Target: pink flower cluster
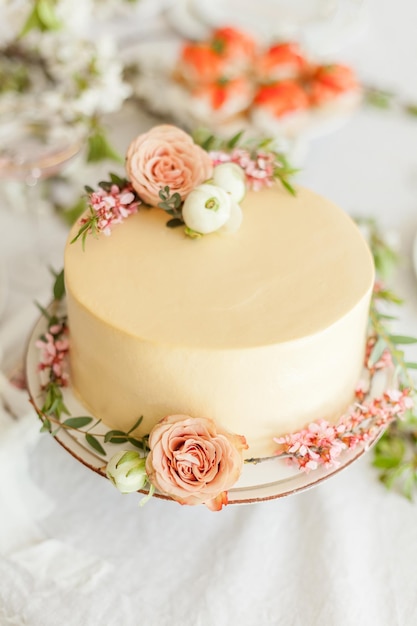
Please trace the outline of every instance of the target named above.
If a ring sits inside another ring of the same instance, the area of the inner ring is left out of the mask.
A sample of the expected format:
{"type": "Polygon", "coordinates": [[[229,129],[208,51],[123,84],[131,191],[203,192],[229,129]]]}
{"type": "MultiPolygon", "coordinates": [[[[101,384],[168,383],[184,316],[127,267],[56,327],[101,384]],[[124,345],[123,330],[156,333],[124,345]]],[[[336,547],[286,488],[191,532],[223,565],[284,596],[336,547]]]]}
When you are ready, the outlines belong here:
{"type": "Polygon", "coordinates": [[[264,187],[268,187],[272,186],[274,179],[274,172],[277,165],[276,159],[273,153],[265,152],[261,150],[252,153],[245,149],[239,148],[235,148],[232,152],[228,153],[221,151],[215,151],[209,152],[214,167],[222,163],[229,162],[235,163],[241,167],[245,173],[248,186],[255,191],[259,191],[264,187]]]}
{"type": "MultiPolygon", "coordinates": [[[[94,213],[94,218],[96,230],[107,236],[111,235],[111,229],[113,225],[121,223],[126,218],[130,215],[137,212],[140,203],[133,191],[133,189],[130,184],[121,189],[116,184],[112,184],[109,191],[100,188],[99,190],[90,194],[89,199],[90,206],[94,213]]],[[[92,218],[86,217],[81,220],[81,224],[87,224],[92,218]]]]}
{"type": "Polygon", "coordinates": [[[409,395],[410,389],[401,390],[394,390],[385,392],[382,397],[373,399],[365,404],[356,404],[351,412],[341,418],[337,424],[333,425],[325,420],[319,420],[310,424],[306,428],[294,433],[273,439],[279,446],[276,452],[276,456],[290,455],[289,462],[297,464],[299,468],[307,472],[315,469],[321,465],[328,467],[336,467],[339,463],[337,459],[343,450],[355,448],[359,444],[366,444],[372,442],[381,431],[391,422],[413,406],[413,402],[409,395]]]}
{"type": "Polygon", "coordinates": [[[68,327],[62,322],[49,326],[48,330],[35,344],[41,351],[40,361],[38,367],[39,371],[49,370],[49,374],[50,378],[63,387],[68,385],[68,374],[66,370],[66,365],[65,358],[69,349],[69,342],[66,336],[68,332],[68,327]]]}

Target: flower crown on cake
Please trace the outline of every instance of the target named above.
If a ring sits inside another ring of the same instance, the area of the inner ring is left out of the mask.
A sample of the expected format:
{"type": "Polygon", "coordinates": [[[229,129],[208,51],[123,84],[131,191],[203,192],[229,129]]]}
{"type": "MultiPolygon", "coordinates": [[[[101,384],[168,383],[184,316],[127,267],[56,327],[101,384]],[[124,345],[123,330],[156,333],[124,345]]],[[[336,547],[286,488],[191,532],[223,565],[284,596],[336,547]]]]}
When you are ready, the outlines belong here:
{"type": "Polygon", "coordinates": [[[81,238],[84,246],[87,235],[102,233],[109,236],[113,226],[123,221],[130,215],[137,212],[140,206],[158,207],[166,212],[169,218],[166,226],[173,228],[182,226],[186,235],[195,238],[217,231],[234,232],[239,228],[242,221],[242,211],[240,205],[248,188],[258,190],[278,180],[290,194],[296,193],[288,180],[295,171],[288,163],[284,155],[275,149],[273,139],[243,141],[243,133],[239,133],[229,140],[222,140],[204,131],[200,131],[193,137],[177,127],[169,125],[159,125],[134,139],[127,150],[126,161],[127,179],[111,174],[109,181],[101,182],[97,191],[87,186],[89,214],[81,219],[80,228],[73,242],[81,238]]]}

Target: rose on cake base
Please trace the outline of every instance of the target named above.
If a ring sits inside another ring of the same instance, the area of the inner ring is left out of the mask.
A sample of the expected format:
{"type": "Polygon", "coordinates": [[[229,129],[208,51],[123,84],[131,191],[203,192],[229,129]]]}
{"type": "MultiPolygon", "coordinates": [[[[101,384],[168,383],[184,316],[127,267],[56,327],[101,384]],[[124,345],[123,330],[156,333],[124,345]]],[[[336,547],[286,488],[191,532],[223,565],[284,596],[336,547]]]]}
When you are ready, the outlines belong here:
{"type": "Polygon", "coordinates": [[[167,495],[181,504],[195,505],[203,503],[212,510],[220,510],[227,501],[227,492],[237,482],[243,467],[243,451],[248,447],[244,436],[233,435],[217,427],[213,420],[206,418],[194,418],[182,415],[172,415],[166,417],[153,428],[149,436],[149,452],[146,462],[146,469],[149,481],[160,493],[167,495]]]}

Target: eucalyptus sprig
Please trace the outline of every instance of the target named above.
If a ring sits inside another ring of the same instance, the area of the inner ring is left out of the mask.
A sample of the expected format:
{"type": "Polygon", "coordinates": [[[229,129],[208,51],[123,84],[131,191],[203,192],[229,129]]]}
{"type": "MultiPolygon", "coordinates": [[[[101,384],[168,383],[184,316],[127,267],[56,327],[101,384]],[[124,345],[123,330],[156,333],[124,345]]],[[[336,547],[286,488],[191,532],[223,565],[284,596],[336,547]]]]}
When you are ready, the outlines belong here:
{"type": "MultiPolygon", "coordinates": [[[[411,500],[417,491],[417,418],[413,409],[406,412],[402,419],[392,422],[375,447],[373,465],[378,469],[381,482],[389,489],[394,489],[411,500]]],[[[402,301],[392,290],[378,285],[373,296],[370,309],[370,328],[375,337],[375,343],[369,359],[371,365],[377,362],[386,350],[390,352],[400,387],[409,389],[411,397],[415,400],[417,396],[416,383],[410,371],[417,369],[417,363],[407,360],[403,347],[417,343],[417,338],[411,336],[394,334],[389,327],[398,317],[386,313],[388,307],[401,305],[402,301]]],[[[374,257],[378,277],[387,277],[399,259],[395,251],[387,245],[374,220],[367,222],[370,227],[369,244],[374,257]]]]}
{"type": "Polygon", "coordinates": [[[165,211],[171,217],[166,224],[167,227],[173,228],[184,225],[184,221],[182,215],[182,199],[178,192],[171,194],[169,186],[166,186],[158,192],[161,200],[157,206],[165,211]]]}
{"type": "MultiPolygon", "coordinates": [[[[103,439],[104,443],[120,444],[125,443],[129,443],[139,449],[144,453],[148,453],[148,434],[141,437],[137,437],[131,434],[139,425],[144,417],[140,417],[130,429],[126,432],[119,430],[109,430],[104,433],[90,432],[94,429],[101,423],[100,419],[94,421],[94,418],[90,416],[70,416],[62,421],[62,414],[56,406],[46,410],[46,401],[42,408],[38,408],[32,400],[31,402],[42,422],[42,426],[39,432],[49,432],[52,436],[56,436],[61,430],[71,431],[78,434],[84,435],[86,442],[97,452],[104,457],[107,453],[98,439],[103,439]],[[86,430],[85,426],[90,426],[86,430]]],[[[66,407],[64,413],[70,415],[66,407]]],[[[60,390],[61,397],[62,399],[62,391],[60,390]]]]}

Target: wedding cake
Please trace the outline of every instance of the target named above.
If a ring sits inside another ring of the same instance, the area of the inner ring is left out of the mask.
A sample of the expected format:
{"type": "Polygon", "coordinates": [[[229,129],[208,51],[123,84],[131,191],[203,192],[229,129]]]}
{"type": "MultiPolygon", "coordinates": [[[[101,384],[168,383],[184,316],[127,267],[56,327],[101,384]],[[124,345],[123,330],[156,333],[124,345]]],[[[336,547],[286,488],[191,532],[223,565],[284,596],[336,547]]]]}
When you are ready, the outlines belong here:
{"type": "MultiPolygon", "coordinates": [[[[71,385],[92,414],[108,426],[125,432],[140,416],[144,418],[136,432],[146,435],[167,414],[211,418],[221,429],[244,436],[249,447],[247,456],[268,456],[274,452],[274,437],[293,432],[322,417],[334,424],[353,399],[363,365],[370,299],[374,280],[374,269],[371,254],[355,223],[330,201],[302,187],[291,196],[279,182],[264,184],[260,190],[248,190],[239,204],[238,223],[234,201],[235,227],[204,234],[192,222],[185,228],[167,228],[166,206],[159,209],[150,194],[142,193],[143,207],[132,202],[133,194],[143,189],[142,171],[149,177],[149,163],[132,165],[134,149],[128,152],[126,191],[115,183],[95,201],[108,203],[109,211],[120,205],[115,227],[97,236],[74,242],[81,224],[74,225],[65,250],[65,272],[70,340],[71,385]]],[[[157,168],[164,166],[171,193],[180,168],[170,164],[170,148],[155,149],[157,168]]],[[[207,164],[199,153],[187,162],[187,168],[204,170],[207,164]]],[[[174,202],[169,203],[171,220],[182,221],[174,202]]],[[[92,217],[87,212],[82,221],[85,236],[92,217]]],[[[206,203],[217,219],[223,209],[206,203]]],[[[197,176],[198,185],[211,177],[212,173],[197,176]]],[[[153,143],[147,137],[146,150],[153,143]]]]}

